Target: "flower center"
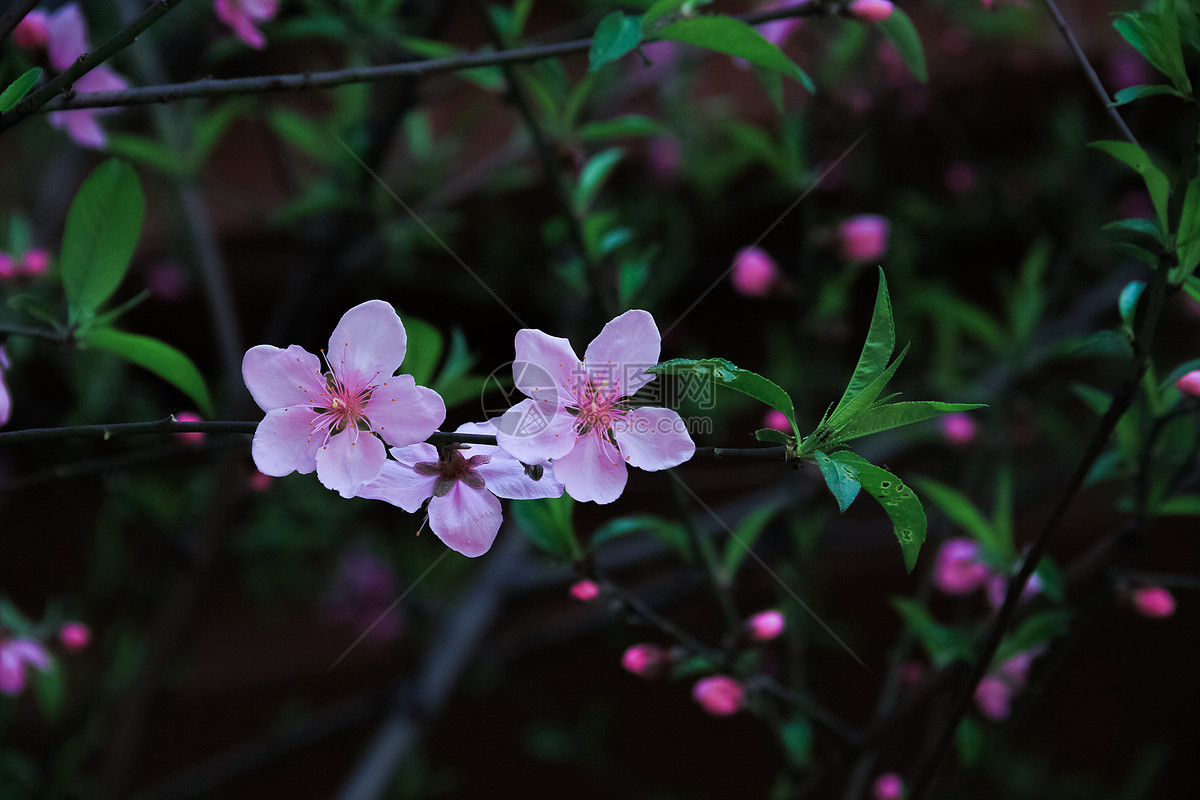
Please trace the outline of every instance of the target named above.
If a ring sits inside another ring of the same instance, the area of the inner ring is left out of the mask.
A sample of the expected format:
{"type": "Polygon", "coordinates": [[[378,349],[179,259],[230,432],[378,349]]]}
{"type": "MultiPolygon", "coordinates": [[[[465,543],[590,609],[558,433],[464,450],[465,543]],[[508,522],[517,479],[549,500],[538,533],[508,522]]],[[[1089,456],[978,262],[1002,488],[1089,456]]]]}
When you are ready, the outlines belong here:
{"type": "Polygon", "coordinates": [[[450,491],[456,482],[460,480],[472,489],[481,490],[485,488],[484,478],[475,471],[475,467],[489,463],[490,457],[486,455],[476,455],[467,460],[458,448],[446,448],[441,451],[441,456],[439,462],[421,462],[414,465],[414,469],[418,474],[426,476],[437,476],[433,491],[433,496],[442,497],[450,491]]]}
{"type": "Polygon", "coordinates": [[[567,406],[567,412],[577,417],[576,428],[577,434],[581,436],[591,434],[606,440],[619,450],[612,429],[628,412],[621,404],[622,399],[617,392],[608,393],[598,389],[590,376],[585,378],[577,393],[577,406],[567,406]]]}

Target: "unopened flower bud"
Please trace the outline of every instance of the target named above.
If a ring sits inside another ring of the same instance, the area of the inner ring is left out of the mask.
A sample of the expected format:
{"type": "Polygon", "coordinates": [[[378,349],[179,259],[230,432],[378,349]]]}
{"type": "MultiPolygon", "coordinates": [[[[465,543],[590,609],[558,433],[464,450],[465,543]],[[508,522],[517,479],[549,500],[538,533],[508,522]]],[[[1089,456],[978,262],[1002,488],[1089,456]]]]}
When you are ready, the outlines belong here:
{"type": "MultiPolygon", "coordinates": [[[[193,446],[198,445],[204,441],[205,434],[201,432],[181,432],[174,435],[185,444],[193,446]]],[[[200,422],[201,418],[196,414],[192,412],[182,412],[174,415],[175,421],[179,423],[193,423],[200,422]]]]}
{"type": "Polygon", "coordinates": [[[27,14],[17,25],[13,31],[13,39],[17,47],[26,50],[39,50],[47,46],[48,39],[47,16],[44,12],[35,10],[27,14]]]}
{"type": "Polygon", "coordinates": [[[743,248],[735,255],[731,278],[734,289],[741,294],[750,297],[765,297],[777,283],[779,276],[779,270],[774,260],[763,250],[757,247],[743,248]]]}
{"type": "Polygon", "coordinates": [[[1176,381],[1176,387],[1182,394],[1194,397],[1200,397],[1200,370],[1194,370],[1184,375],[1176,381]]]}
{"type": "Polygon", "coordinates": [[[838,230],[838,238],[842,256],[850,260],[871,261],[882,257],[886,251],[889,229],[889,222],[885,217],[873,214],[863,214],[848,219],[842,222],[838,230]]]}
{"type": "Polygon", "coordinates": [[[644,643],[631,646],[624,653],[621,660],[623,668],[635,675],[644,679],[650,680],[662,676],[670,662],[670,654],[668,650],[653,644],[644,643]]]}
{"type": "Polygon", "coordinates": [[[746,621],[745,626],[753,639],[759,641],[767,641],[777,638],[783,631],[786,625],[785,619],[782,613],[777,610],[772,609],[755,614],[746,621]]]}
{"type": "Polygon", "coordinates": [[[86,624],[72,621],[63,624],[59,632],[59,638],[65,649],[70,652],[78,652],[87,648],[91,642],[92,634],[90,628],[86,624]]]}
{"type": "Polygon", "coordinates": [[[999,677],[989,675],[982,679],[976,689],[974,695],[975,702],[981,713],[989,719],[996,721],[1006,719],[1010,712],[1012,689],[1006,681],[999,677]]]}
{"type": "Polygon", "coordinates": [[[764,416],[762,423],[764,427],[785,433],[792,434],[792,427],[786,415],[782,412],[776,409],[770,409],[764,416]]]}
{"type": "Polygon", "coordinates": [[[39,248],[34,248],[25,253],[20,263],[18,271],[26,275],[39,275],[43,273],[47,270],[49,263],[49,254],[45,249],[39,248]]]}
{"type": "Polygon", "coordinates": [[[600,588],[594,581],[584,579],[572,584],[569,590],[570,594],[576,599],[583,602],[587,602],[596,599],[600,593],[600,588]]]}
{"type": "Polygon", "coordinates": [[[874,782],[872,788],[872,795],[875,800],[900,800],[903,796],[903,782],[899,775],[895,773],[885,773],[878,776],[874,782]]]}
{"type": "Polygon", "coordinates": [[[886,0],[853,0],[848,7],[851,13],[859,19],[868,22],[877,22],[887,19],[892,13],[894,9],[893,3],[886,0]]]}
{"type": "Polygon", "coordinates": [[[745,692],[741,684],[732,678],[722,675],[716,675],[702,679],[696,683],[693,689],[693,697],[701,706],[705,712],[713,716],[730,716],[742,708],[745,698],[745,692]]]}
{"type": "Polygon", "coordinates": [[[1163,618],[1171,616],[1175,612],[1176,604],[1174,597],[1167,589],[1157,586],[1149,586],[1132,591],[1131,597],[1134,607],[1138,613],[1147,618],[1163,618]]]}
{"type": "Polygon", "coordinates": [[[952,595],[966,595],[985,584],[991,573],[987,566],[979,560],[979,545],[970,539],[962,538],[952,538],[945,541],[938,551],[934,566],[934,583],[942,592],[952,595]]]}
{"type": "Polygon", "coordinates": [[[976,422],[968,415],[961,412],[954,412],[941,417],[941,427],[943,436],[952,445],[964,445],[972,441],[976,434],[976,422]]]}

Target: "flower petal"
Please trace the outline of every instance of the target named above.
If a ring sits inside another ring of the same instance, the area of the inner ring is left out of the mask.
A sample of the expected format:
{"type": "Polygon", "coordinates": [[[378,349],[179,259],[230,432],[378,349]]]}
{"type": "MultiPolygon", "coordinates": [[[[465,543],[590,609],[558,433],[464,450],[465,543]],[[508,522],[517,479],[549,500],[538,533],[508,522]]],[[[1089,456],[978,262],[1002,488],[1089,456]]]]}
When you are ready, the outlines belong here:
{"type": "Polygon", "coordinates": [[[316,453],[317,477],[325,487],[339,492],[342,497],[349,498],[356,496],[358,490],[365,484],[376,479],[380,474],[386,460],[386,449],[378,438],[367,432],[350,429],[332,436],[316,453]]]}
{"type": "Polygon", "coordinates": [[[44,672],[50,669],[50,658],[44,647],[36,640],[21,638],[9,642],[6,647],[7,651],[26,663],[31,665],[44,672]]]}
{"type": "Polygon", "coordinates": [[[394,446],[404,446],[423,441],[436,431],[445,419],[446,411],[442,397],[431,389],[416,385],[412,375],[402,375],[386,378],[376,386],[365,409],[366,415],[372,427],[385,441],[394,446]]]}
{"type": "MultiPolygon", "coordinates": [[[[359,488],[357,496],[372,499],[382,500],[409,512],[417,512],[424,502],[431,497],[437,477],[419,475],[410,465],[397,461],[389,460],[384,463],[379,477],[359,488]]],[[[437,449],[427,445],[414,445],[413,448],[426,447],[433,452],[431,458],[421,459],[425,461],[437,461],[437,449]]]]}
{"type": "Polygon", "coordinates": [[[79,56],[89,49],[87,34],[86,22],[78,4],[73,2],[62,7],[47,18],[47,49],[49,60],[54,69],[60,72],[70,67],[79,56]]]}
{"type": "Polygon", "coordinates": [[[99,149],[105,146],[106,140],[105,133],[95,118],[96,109],[81,109],[79,110],[51,112],[48,116],[48,121],[51,126],[60,129],[65,129],[70,138],[79,146],[91,149],[99,149]]]}
{"type": "Polygon", "coordinates": [[[548,465],[543,467],[541,477],[535,481],[527,472],[524,464],[505,452],[496,448],[496,453],[492,455],[489,463],[475,467],[475,472],[485,479],[486,489],[499,497],[511,499],[528,499],[560,497],[565,489],[554,477],[553,469],[548,465]]]}
{"type": "Polygon", "coordinates": [[[291,406],[309,405],[325,396],[325,383],[321,375],[319,358],[294,344],[285,350],[268,345],[259,345],[248,350],[243,358],[242,373],[245,384],[259,407],[266,411],[291,406]]]}
{"type": "Polygon", "coordinates": [[[584,363],[598,388],[600,383],[596,378],[607,379],[611,384],[612,392],[616,397],[630,396],[657,376],[645,374],[646,369],[658,363],[661,341],[661,337],[651,313],[643,310],[635,309],[626,312],[607,323],[600,333],[589,345],[586,351],[584,363]]]}
{"type": "Polygon", "coordinates": [[[513,370],[515,387],[527,396],[535,400],[549,413],[550,407],[577,404],[576,385],[584,375],[579,367],[580,361],[566,338],[554,337],[535,329],[523,329],[516,334],[513,370]]]}
{"type": "Polygon", "coordinates": [[[613,428],[621,453],[629,465],[650,471],[656,471],[676,466],[690,459],[695,451],[695,447],[679,414],[671,409],[649,407],[633,409],[613,428]]]}
{"type": "Polygon", "coordinates": [[[499,446],[524,463],[533,464],[564,456],[574,447],[577,437],[574,418],[559,406],[549,414],[533,399],[527,399],[511,408],[495,421],[497,438],[499,446]]]}
{"type": "Polygon", "coordinates": [[[620,496],[627,482],[627,469],[624,461],[611,445],[594,436],[580,437],[571,453],[553,461],[555,478],[563,484],[567,493],[577,500],[584,502],[591,501],[603,504],[610,503],[620,496]]]}
{"type": "Polygon", "coordinates": [[[430,528],[448,547],[468,557],[477,557],[490,549],[502,522],[501,503],[486,489],[471,489],[459,480],[445,496],[431,500],[429,506],[430,528]]]}
{"type": "Polygon", "coordinates": [[[25,665],[15,654],[10,654],[7,647],[0,647],[0,693],[11,696],[19,694],[24,688],[25,682],[25,665]]]}
{"type": "Polygon", "coordinates": [[[252,457],[259,471],[273,477],[282,477],[295,471],[301,474],[311,473],[317,468],[316,455],[324,438],[324,431],[314,429],[315,413],[303,406],[294,406],[269,410],[256,429],[252,445],[252,457]]]}
{"type": "Polygon", "coordinates": [[[359,382],[369,386],[393,376],[402,363],[406,353],[406,332],[400,319],[390,304],[381,300],[370,300],[350,309],[342,317],[330,338],[327,357],[334,372],[348,384],[359,382]]]}

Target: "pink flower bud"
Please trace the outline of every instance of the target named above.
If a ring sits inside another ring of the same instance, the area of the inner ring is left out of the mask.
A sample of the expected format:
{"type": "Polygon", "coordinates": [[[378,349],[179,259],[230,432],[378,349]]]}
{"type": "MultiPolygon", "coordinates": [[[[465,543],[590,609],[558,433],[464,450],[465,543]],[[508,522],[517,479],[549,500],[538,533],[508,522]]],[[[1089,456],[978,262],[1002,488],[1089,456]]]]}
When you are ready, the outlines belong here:
{"type": "Polygon", "coordinates": [[[746,621],[745,626],[754,640],[761,641],[767,641],[777,638],[783,631],[786,625],[785,619],[780,611],[772,609],[757,613],[746,621]]]}
{"type": "Polygon", "coordinates": [[[39,275],[43,273],[47,270],[49,263],[49,254],[45,249],[39,248],[29,250],[25,253],[17,271],[27,275],[39,275]]]}
{"type": "Polygon", "coordinates": [[[874,800],[900,800],[903,796],[903,782],[899,775],[895,773],[883,773],[873,782],[872,792],[874,800]]]}
{"type": "Polygon", "coordinates": [[[866,22],[878,22],[887,19],[893,12],[894,4],[886,0],[854,0],[847,6],[853,15],[866,22]]]}
{"type": "Polygon", "coordinates": [[[741,709],[744,703],[745,695],[743,687],[734,679],[723,675],[716,675],[702,679],[696,683],[693,689],[693,697],[701,706],[705,712],[713,716],[729,716],[741,709]]]}
{"type": "Polygon", "coordinates": [[[785,414],[777,409],[770,409],[764,416],[762,425],[767,428],[790,434],[792,433],[792,427],[785,414]]]}
{"type": "Polygon", "coordinates": [[[1146,618],[1163,618],[1171,616],[1175,611],[1176,603],[1172,594],[1166,588],[1155,586],[1149,586],[1132,591],[1131,595],[1134,606],[1137,612],[1146,618]]]}
{"type": "Polygon", "coordinates": [[[79,622],[67,622],[62,625],[59,634],[60,641],[68,652],[79,652],[87,648],[91,642],[92,632],[86,624],[79,622]]]}
{"type": "Polygon", "coordinates": [[[964,595],[972,592],[983,585],[991,574],[989,568],[979,560],[979,545],[970,539],[962,538],[952,538],[945,541],[939,550],[934,565],[934,583],[944,593],[952,595],[964,595]]]}
{"type": "Polygon", "coordinates": [[[968,414],[960,412],[954,412],[941,417],[941,427],[944,438],[952,445],[964,445],[970,443],[976,436],[976,423],[968,414]]]}
{"type": "Polygon", "coordinates": [[[0,251],[0,279],[6,279],[14,277],[17,271],[17,265],[10,255],[0,251]]]}
{"type": "Polygon", "coordinates": [[[621,660],[623,668],[635,675],[644,679],[649,680],[660,677],[664,674],[670,662],[670,654],[668,650],[653,644],[642,643],[631,646],[624,653],[621,660]]]}
{"type": "Polygon", "coordinates": [[[17,47],[26,50],[39,50],[45,47],[48,41],[47,16],[44,12],[35,10],[27,14],[17,25],[13,32],[13,39],[17,47]]]}
{"type": "Polygon", "coordinates": [[[848,219],[842,222],[838,230],[838,237],[842,256],[850,260],[869,261],[882,257],[886,251],[889,228],[889,222],[885,217],[873,214],[863,214],[848,219]]]}
{"type": "MultiPolygon", "coordinates": [[[[180,441],[188,445],[194,446],[198,445],[204,441],[205,434],[198,432],[183,432],[174,434],[180,441]]],[[[175,421],[181,423],[193,423],[202,421],[198,415],[192,412],[181,412],[174,415],[175,421]]]]}
{"type": "MultiPolygon", "coordinates": [[[[997,609],[1002,605],[1007,591],[1007,578],[1002,575],[994,575],[989,579],[986,591],[990,604],[997,609]]],[[[1022,591],[1019,602],[1024,602],[1037,594],[1041,591],[1042,583],[1040,577],[1035,573],[1030,577],[1022,591]]]]}
{"type": "Polygon", "coordinates": [[[998,669],[999,676],[1007,682],[1012,689],[1017,690],[1023,689],[1027,682],[1028,671],[1034,659],[1043,653],[1045,648],[1036,648],[1018,654],[1003,662],[998,669]]]}
{"type": "Polygon", "coordinates": [[[989,719],[996,721],[1005,719],[1009,716],[1012,696],[1012,689],[1006,681],[993,675],[989,675],[982,679],[976,689],[974,695],[975,702],[981,713],[989,719]]]}
{"type": "Polygon", "coordinates": [[[576,599],[583,602],[587,602],[596,599],[600,593],[600,587],[594,582],[590,580],[581,580],[571,585],[569,590],[571,595],[576,599]]]}
{"type": "Polygon", "coordinates": [[[762,249],[755,247],[741,249],[736,255],[731,275],[731,282],[735,290],[744,296],[755,297],[767,296],[778,281],[779,271],[773,259],[762,249]]]}
{"type": "Polygon", "coordinates": [[[1176,387],[1181,393],[1195,397],[1200,397],[1200,370],[1194,370],[1186,374],[1176,381],[1176,387]]]}
{"type": "Polygon", "coordinates": [[[273,478],[263,473],[256,470],[248,479],[249,488],[253,491],[259,492],[266,491],[271,485],[273,478]]]}

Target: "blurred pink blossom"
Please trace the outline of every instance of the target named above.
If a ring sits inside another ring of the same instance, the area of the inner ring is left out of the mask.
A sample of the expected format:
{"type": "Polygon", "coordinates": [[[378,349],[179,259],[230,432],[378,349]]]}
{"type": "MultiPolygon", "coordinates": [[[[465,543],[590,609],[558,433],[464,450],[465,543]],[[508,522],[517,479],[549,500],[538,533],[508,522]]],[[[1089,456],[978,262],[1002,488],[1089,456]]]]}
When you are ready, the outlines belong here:
{"type": "Polygon", "coordinates": [[[884,216],[873,214],[862,214],[847,219],[841,223],[838,229],[838,239],[842,256],[848,259],[862,261],[871,261],[882,257],[886,251],[889,231],[889,222],[884,216]]]}
{"type": "Polygon", "coordinates": [[[627,648],[622,656],[621,662],[624,669],[637,676],[647,680],[659,677],[664,673],[671,660],[669,651],[657,645],[645,643],[640,643],[627,648]]]}
{"type": "Polygon", "coordinates": [[[92,637],[92,632],[88,625],[81,622],[73,621],[62,624],[59,633],[59,638],[65,649],[70,652],[79,652],[89,647],[92,637]]]}
{"type": "Polygon", "coordinates": [[[44,647],[36,640],[25,638],[0,640],[0,693],[12,696],[20,694],[26,685],[26,667],[31,666],[46,673],[50,668],[50,658],[44,647]]]}
{"type": "Polygon", "coordinates": [[[886,773],[879,775],[874,782],[872,788],[872,795],[875,800],[900,800],[903,796],[903,782],[899,775],[895,773],[886,773]]]}
{"type": "MultiPolygon", "coordinates": [[[[1007,588],[1008,580],[1006,576],[997,574],[989,578],[986,591],[989,602],[993,607],[998,609],[1003,603],[1007,588]]],[[[1024,602],[1039,593],[1042,587],[1041,578],[1035,573],[1030,577],[1021,593],[1020,602],[1024,602]]]]}
{"type": "MultiPolygon", "coordinates": [[[[205,434],[201,432],[180,432],[175,434],[177,439],[187,445],[192,446],[196,446],[202,444],[205,438],[205,434]]],[[[175,421],[181,423],[197,423],[202,421],[201,417],[192,412],[184,411],[174,415],[175,421]]]]}
{"type": "Polygon", "coordinates": [[[179,265],[165,260],[150,267],[145,278],[147,287],[154,296],[169,302],[177,302],[184,299],[188,295],[189,285],[187,275],[179,265]]]}
{"type": "Polygon", "coordinates": [[[984,585],[991,575],[990,568],[980,560],[980,547],[975,541],[961,537],[947,539],[938,551],[934,566],[934,583],[943,592],[950,595],[963,595],[968,594],[984,585]]]}
{"type": "Polygon", "coordinates": [[[1167,589],[1157,586],[1148,586],[1132,591],[1131,596],[1134,607],[1138,613],[1147,618],[1163,618],[1171,616],[1177,607],[1174,597],[1167,589]]]}
{"type": "Polygon", "coordinates": [[[776,409],[770,409],[765,413],[762,423],[764,427],[786,433],[792,433],[792,427],[786,415],[782,412],[776,409]]]}
{"type": "Polygon", "coordinates": [[[253,491],[259,492],[266,491],[271,485],[274,479],[270,476],[256,470],[249,476],[248,483],[249,488],[253,491]]]}
{"type": "Polygon", "coordinates": [[[1194,370],[1187,373],[1177,380],[1175,386],[1181,393],[1195,397],[1200,397],[1200,370],[1194,370]]]}
{"type": "Polygon", "coordinates": [[[757,247],[749,247],[741,250],[735,255],[730,280],[735,290],[744,296],[753,297],[760,297],[768,295],[779,281],[779,270],[775,262],[767,252],[757,247]]]}
{"type": "Polygon", "coordinates": [[[1138,85],[1144,85],[1152,82],[1152,76],[1148,68],[1148,64],[1142,56],[1130,47],[1120,46],[1111,52],[1107,64],[1107,75],[1110,85],[1114,91],[1138,85]]]}
{"type": "Polygon", "coordinates": [[[233,29],[236,36],[249,46],[256,49],[262,49],[265,43],[265,38],[255,25],[274,18],[278,10],[278,0],[215,0],[214,10],[218,19],[233,29]]]}
{"type": "Polygon", "coordinates": [[[713,716],[729,716],[740,710],[744,704],[745,692],[740,683],[730,677],[722,675],[716,675],[701,679],[693,687],[693,697],[707,713],[713,716]]]}
{"type": "Polygon", "coordinates": [[[852,0],[848,6],[849,11],[859,19],[868,22],[879,22],[888,18],[892,13],[894,9],[893,3],[888,0],[852,0]]]}
{"type": "Polygon", "coordinates": [[[996,721],[1005,719],[1009,716],[1013,691],[1007,681],[1000,677],[993,675],[988,675],[981,680],[974,693],[974,698],[977,706],[982,714],[989,719],[996,721]]]}
{"type": "Polygon", "coordinates": [[[364,631],[369,630],[368,637],[376,641],[387,641],[399,635],[402,628],[402,619],[399,612],[392,605],[397,596],[395,576],[391,566],[366,549],[352,548],[342,554],[331,585],[321,600],[322,614],[329,621],[364,631]]]}
{"type": "Polygon", "coordinates": [[[4,378],[4,371],[10,368],[11,365],[4,346],[0,345],[0,427],[8,422],[11,417],[12,403],[12,399],[4,378]]]}
{"type": "Polygon", "coordinates": [[[39,50],[46,47],[48,41],[47,16],[45,12],[39,10],[35,10],[28,13],[18,24],[12,33],[14,42],[18,48],[28,50],[39,50]]]}
{"type": "Polygon", "coordinates": [[[964,445],[970,443],[976,436],[976,424],[973,418],[962,412],[953,412],[942,417],[940,422],[943,436],[952,445],[964,445]]]}
{"type": "Polygon", "coordinates": [[[569,590],[570,594],[576,599],[583,602],[587,602],[596,599],[600,593],[600,587],[593,581],[584,579],[572,584],[569,590]]]}
{"type": "Polygon", "coordinates": [[[757,641],[767,641],[777,638],[785,629],[786,621],[782,613],[775,609],[771,609],[755,614],[746,621],[745,626],[751,637],[757,641]]]}

